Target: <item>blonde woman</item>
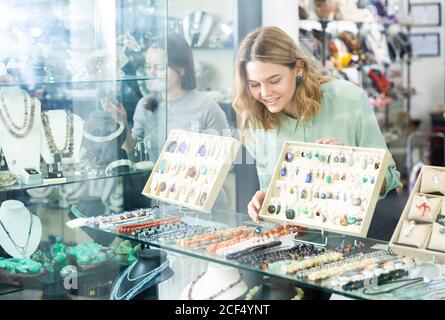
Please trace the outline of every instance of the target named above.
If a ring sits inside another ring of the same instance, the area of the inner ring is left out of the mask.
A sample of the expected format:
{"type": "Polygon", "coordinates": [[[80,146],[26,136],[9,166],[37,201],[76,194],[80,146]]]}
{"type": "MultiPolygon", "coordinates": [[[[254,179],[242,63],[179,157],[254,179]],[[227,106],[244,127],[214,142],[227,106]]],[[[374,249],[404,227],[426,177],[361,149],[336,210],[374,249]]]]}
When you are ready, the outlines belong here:
{"type": "MultiPolygon", "coordinates": [[[[382,148],[387,148],[365,91],[347,81],[328,78],[316,73],[310,61],[304,56],[291,38],[283,31],[276,27],[264,27],[253,31],[247,35],[240,46],[236,62],[235,96],[234,107],[238,116],[238,122],[245,145],[255,159],[261,190],[255,193],[248,205],[248,212],[251,218],[258,222],[258,215],[283,144],[287,140],[326,144],[382,148]]],[[[401,187],[400,174],[396,169],[394,161],[391,159],[381,192],[381,199],[390,194],[397,197],[396,188],[401,187]]],[[[379,238],[388,238],[392,233],[391,228],[395,227],[398,217],[393,217],[391,223],[384,225],[379,223],[377,232],[379,238]]]]}

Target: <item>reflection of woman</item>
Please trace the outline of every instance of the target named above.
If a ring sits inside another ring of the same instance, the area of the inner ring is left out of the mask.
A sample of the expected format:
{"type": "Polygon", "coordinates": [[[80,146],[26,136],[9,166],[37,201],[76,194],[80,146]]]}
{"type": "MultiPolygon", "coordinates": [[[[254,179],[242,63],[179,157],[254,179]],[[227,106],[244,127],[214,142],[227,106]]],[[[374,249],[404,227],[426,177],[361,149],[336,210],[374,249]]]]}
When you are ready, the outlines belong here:
{"type": "MultiPolygon", "coordinates": [[[[167,41],[168,66],[167,71],[167,92],[168,108],[164,104],[160,104],[152,97],[144,97],[138,102],[133,117],[133,127],[129,136],[128,134],[124,147],[129,155],[135,144],[134,140],[138,138],[150,138],[152,149],[150,156],[153,161],[157,158],[164,142],[165,126],[168,134],[172,129],[177,129],[223,135],[223,130],[229,128],[225,114],[217,104],[204,94],[195,91],[196,85],[193,56],[191,49],[182,37],[175,35],[169,35],[167,41]]],[[[165,78],[165,51],[160,48],[149,48],[146,53],[147,76],[153,79],[148,84],[155,97],[164,94],[164,85],[159,79],[165,78]]],[[[126,111],[120,103],[113,104],[106,100],[102,102],[104,107],[127,125],[126,111]]]]}
{"type": "MultiPolygon", "coordinates": [[[[310,61],[303,56],[294,42],[285,32],[275,27],[266,27],[254,31],[247,35],[240,47],[236,63],[236,94],[234,105],[241,120],[240,125],[243,130],[246,145],[256,159],[261,190],[254,195],[248,206],[248,212],[252,219],[258,222],[258,214],[265,197],[265,192],[275,168],[283,144],[286,140],[310,142],[325,144],[382,148],[386,148],[384,140],[368,101],[366,93],[358,87],[346,81],[327,78],[316,73],[310,61]]],[[[394,192],[394,188],[401,187],[399,180],[400,175],[391,158],[381,193],[382,197],[394,192]]],[[[384,237],[390,236],[392,232],[385,231],[378,235],[384,237]]],[[[394,228],[397,221],[396,217],[392,223],[394,228]]]]}

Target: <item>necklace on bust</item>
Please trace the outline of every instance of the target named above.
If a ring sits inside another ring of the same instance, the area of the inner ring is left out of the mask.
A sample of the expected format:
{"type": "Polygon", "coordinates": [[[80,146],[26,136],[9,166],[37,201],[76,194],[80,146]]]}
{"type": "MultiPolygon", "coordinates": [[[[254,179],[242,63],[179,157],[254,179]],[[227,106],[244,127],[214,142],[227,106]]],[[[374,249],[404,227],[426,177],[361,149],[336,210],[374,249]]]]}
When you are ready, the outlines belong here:
{"type": "Polygon", "coordinates": [[[7,235],[9,239],[19,253],[23,256],[25,256],[29,243],[32,229],[33,223],[33,217],[32,213],[29,213],[30,217],[30,223],[27,238],[25,245],[23,246],[18,245],[11,236],[9,232],[6,228],[1,220],[0,219],[0,224],[3,229],[7,235]]]}
{"type": "Polygon", "coordinates": [[[24,138],[29,135],[33,127],[35,111],[35,100],[33,99],[30,107],[28,101],[28,96],[26,92],[22,90],[24,103],[24,113],[23,124],[19,125],[14,122],[9,111],[3,95],[3,91],[1,91],[0,96],[1,105],[0,110],[0,118],[10,134],[17,138],[24,138]]]}
{"type": "Polygon", "coordinates": [[[379,49],[381,49],[385,43],[384,34],[381,32],[375,29],[371,29],[368,33],[369,36],[371,41],[371,45],[373,45],[377,47],[379,49]]]}
{"type": "Polygon", "coordinates": [[[109,142],[115,139],[121,135],[125,128],[124,124],[121,122],[117,122],[117,123],[119,127],[116,131],[106,136],[93,136],[95,135],[88,133],[85,129],[83,133],[83,134],[86,139],[93,142],[100,143],[109,142]]]}
{"type": "MultiPolygon", "coordinates": [[[[200,298],[200,300],[213,300],[225,292],[231,289],[243,281],[243,277],[241,273],[239,273],[239,278],[234,282],[225,288],[224,288],[220,290],[214,294],[206,298],[200,298]]],[[[198,276],[198,278],[193,281],[190,286],[188,292],[187,299],[189,300],[193,300],[193,290],[196,284],[206,273],[207,272],[203,272],[202,274],[198,276]]]]}
{"type": "Polygon", "coordinates": [[[114,286],[110,295],[110,300],[129,300],[138,294],[140,289],[146,284],[151,281],[163,272],[169,265],[169,260],[166,260],[158,267],[146,273],[141,275],[134,278],[130,278],[130,274],[134,267],[138,262],[137,260],[125,270],[121,275],[114,286]],[[134,282],[134,281],[142,279],[142,280],[138,282],[126,292],[120,296],[118,296],[118,291],[122,283],[126,278],[128,282],[134,282]]]}
{"type": "Polygon", "coordinates": [[[42,112],[41,116],[45,135],[48,145],[50,152],[54,154],[58,153],[62,155],[62,157],[69,158],[73,156],[74,136],[74,126],[73,121],[74,123],[73,114],[69,110],[65,110],[66,114],[66,122],[65,141],[63,149],[59,149],[56,144],[54,138],[49,121],[48,113],[42,112]]]}

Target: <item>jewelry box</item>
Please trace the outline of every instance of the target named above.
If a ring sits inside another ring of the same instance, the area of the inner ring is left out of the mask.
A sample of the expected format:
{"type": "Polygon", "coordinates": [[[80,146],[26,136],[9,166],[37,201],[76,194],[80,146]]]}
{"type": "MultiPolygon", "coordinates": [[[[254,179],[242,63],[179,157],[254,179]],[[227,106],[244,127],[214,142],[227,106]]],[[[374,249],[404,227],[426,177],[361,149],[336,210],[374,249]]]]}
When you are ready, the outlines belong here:
{"type": "Polygon", "coordinates": [[[23,171],[22,172],[21,176],[24,184],[30,185],[37,184],[41,184],[43,180],[43,176],[41,172],[36,168],[25,168],[21,170],[23,171]]]}
{"type": "Polygon", "coordinates": [[[235,138],[188,132],[180,130],[172,130],[164,146],[152,172],[143,190],[142,194],[148,197],[200,211],[210,213],[214,203],[221,189],[238,151],[240,144],[235,138]]]}
{"type": "Polygon", "coordinates": [[[322,230],[365,237],[367,233],[386,172],[390,153],[384,149],[378,149],[305,143],[287,141],[284,145],[277,165],[266,194],[260,215],[263,219],[275,222],[292,224],[322,230]]]}
{"type": "Polygon", "coordinates": [[[390,247],[395,253],[419,258],[427,260],[433,260],[441,262],[445,262],[445,173],[445,168],[425,165],[422,168],[400,218],[397,226],[390,241],[390,247]]]}

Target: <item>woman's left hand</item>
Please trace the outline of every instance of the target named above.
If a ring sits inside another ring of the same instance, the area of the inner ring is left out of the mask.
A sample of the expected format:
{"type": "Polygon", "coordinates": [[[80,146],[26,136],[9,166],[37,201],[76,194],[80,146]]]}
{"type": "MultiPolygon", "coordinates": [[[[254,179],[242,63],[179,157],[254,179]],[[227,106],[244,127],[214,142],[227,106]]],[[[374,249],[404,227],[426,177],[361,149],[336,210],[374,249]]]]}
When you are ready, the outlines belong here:
{"type": "Polygon", "coordinates": [[[337,145],[341,146],[344,145],[339,139],[330,137],[326,137],[319,139],[314,143],[322,144],[333,145],[337,145]]]}

